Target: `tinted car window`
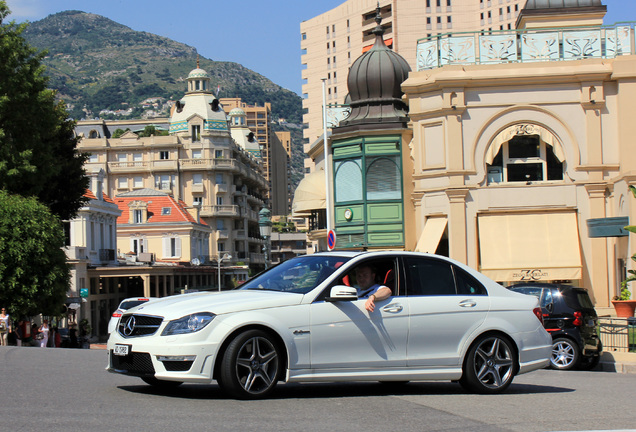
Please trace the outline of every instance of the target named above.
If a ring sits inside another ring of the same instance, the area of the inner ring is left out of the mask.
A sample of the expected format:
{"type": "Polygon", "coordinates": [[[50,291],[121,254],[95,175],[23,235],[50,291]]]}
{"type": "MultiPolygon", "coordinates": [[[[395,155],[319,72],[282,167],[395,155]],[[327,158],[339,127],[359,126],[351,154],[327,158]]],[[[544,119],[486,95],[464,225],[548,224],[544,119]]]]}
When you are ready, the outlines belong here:
{"type": "Polygon", "coordinates": [[[594,307],[588,294],[586,290],[578,288],[574,288],[569,290],[564,290],[563,295],[564,300],[567,306],[574,310],[589,309],[593,310],[594,307]]]}
{"type": "Polygon", "coordinates": [[[513,291],[528,295],[532,295],[538,298],[538,300],[541,296],[541,292],[542,290],[541,288],[529,287],[515,287],[511,289],[513,291]]]}
{"type": "Polygon", "coordinates": [[[470,295],[486,295],[487,293],[485,287],[474,278],[467,273],[463,270],[456,266],[453,266],[456,281],[457,289],[457,294],[470,295]]]}
{"type": "Polygon", "coordinates": [[[123,302],[120,306],[121,309],[126,310],[130,309],[148,301],[149,300],[130,300],[132,301],[123,302]]]}
{"type": "Polygon", "coordinates": [[[423,258],[408,257],[405,259],[406,275],[407,295],[425,295],[429,296],[438,295],[456,295],[455,283],[452,270],[450,264],[439,260],[423,258]]]}

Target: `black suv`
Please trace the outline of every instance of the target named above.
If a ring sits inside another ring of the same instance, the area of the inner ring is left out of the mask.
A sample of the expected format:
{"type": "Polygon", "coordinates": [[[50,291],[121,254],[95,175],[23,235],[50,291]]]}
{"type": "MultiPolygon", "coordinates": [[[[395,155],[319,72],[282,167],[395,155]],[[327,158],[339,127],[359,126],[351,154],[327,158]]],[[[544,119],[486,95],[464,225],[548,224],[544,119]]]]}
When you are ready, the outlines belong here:
{"type": "Polygon", "coordinates": [[[597,315],[586,289],[565,285],[541,283],[526,283],[509,286],[511,290],[539,298],[546,330],[552,335],[553,347],[550,364],[553,369],[566,370],[575,368],[592,369],[598,365],[602,349],[602,344],[597,333],[597,315]]]}

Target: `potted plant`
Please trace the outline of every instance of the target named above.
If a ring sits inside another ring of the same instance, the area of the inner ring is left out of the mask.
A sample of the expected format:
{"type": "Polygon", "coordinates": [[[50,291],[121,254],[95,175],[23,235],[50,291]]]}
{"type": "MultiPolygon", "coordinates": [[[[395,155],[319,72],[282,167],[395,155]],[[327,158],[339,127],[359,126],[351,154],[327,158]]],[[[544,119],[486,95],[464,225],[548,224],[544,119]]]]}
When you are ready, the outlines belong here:
{"type": "MultiPolygon", "coordinates": [[[[636,270],[629,270],[626,272],[630,275],[621,284],[621,288],[620,295],[613,298],[612,301],[618,317],[633,317],[636,307],[636,300],[631,300],[631,293],[627,286],[629,282],[636,280],[636,270]]],[[[636,226],[630,226],[632,225],[624,227],[624,229],[632,233],[636,233],[636,226]]],[[[636,187],[630,185],[628,188],[636,198],[636,187]]],[[[632,261],[636,262],[636,254],[631,256],[632,261]]]]}
{"type": "Polygon", "coordinates": [[[636,271],[632,270],[628,271],[633,274],[627,279],[623,282],[621,291],[619,296],[615,296],[612,302],[616,311],[617,317],[633,317],[636,309],[636,300],[631,300],[631,293],[627,287],[626,288],[626,283],[632,280],[636,280],[636,271]]]}

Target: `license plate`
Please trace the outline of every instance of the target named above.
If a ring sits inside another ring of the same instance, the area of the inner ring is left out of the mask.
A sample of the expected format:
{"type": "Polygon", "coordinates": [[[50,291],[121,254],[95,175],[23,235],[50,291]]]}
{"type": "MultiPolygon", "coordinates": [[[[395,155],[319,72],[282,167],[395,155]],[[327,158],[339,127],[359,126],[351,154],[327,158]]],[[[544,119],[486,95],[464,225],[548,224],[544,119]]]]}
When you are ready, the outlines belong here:
{"type": "Polygon", "coordinates": [[[125,356],[129,354],[130,352],[131,345],[126,345],[116,344],[113,351],[113,354],[119,356],[125,356]]]}

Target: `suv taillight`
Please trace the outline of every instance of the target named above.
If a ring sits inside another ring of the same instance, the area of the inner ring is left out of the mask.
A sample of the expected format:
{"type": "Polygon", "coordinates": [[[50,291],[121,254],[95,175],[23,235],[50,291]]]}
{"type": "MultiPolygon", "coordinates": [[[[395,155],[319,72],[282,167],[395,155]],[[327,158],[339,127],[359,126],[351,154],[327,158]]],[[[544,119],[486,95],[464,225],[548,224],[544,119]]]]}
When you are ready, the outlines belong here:
{"type": "Polygon", "coordinates": [[[577,327],[582,325],[582,312],[578,311],[575,311],[573,314],[574,318],[573,325],[577,327]]]}
{"type": "Polygon", "coordinates": [[[533,312],[538,319],[542,325],[544,324],[543,315],[542,311],[540,307],[537,307],[533,309],[533,312]]]}
{"type": "Polygon", "coordinates": [[[122,316],[122,312],[120,310],[116,310],[112,315],[113,318],[118,318],[122,316]]]}

